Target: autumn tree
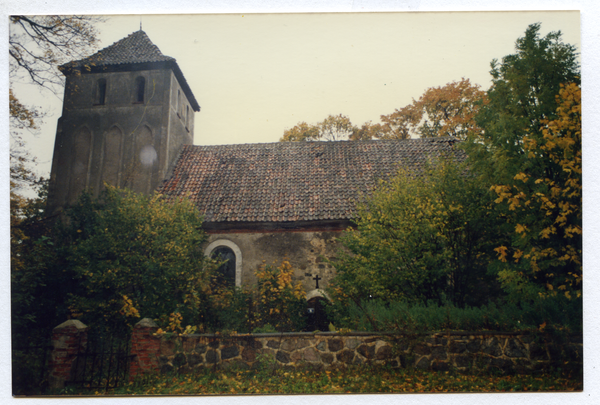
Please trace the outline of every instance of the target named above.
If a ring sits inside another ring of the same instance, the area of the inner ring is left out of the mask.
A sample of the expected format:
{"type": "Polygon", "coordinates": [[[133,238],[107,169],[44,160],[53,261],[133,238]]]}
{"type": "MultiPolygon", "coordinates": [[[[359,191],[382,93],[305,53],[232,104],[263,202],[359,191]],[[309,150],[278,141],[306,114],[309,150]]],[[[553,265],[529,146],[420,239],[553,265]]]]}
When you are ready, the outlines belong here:
{"type": "Polygon", "coordinates": [[[50,331],[56,324],[58,303],[62,301],[62,297],[57,296],[59,282],[49,266],[54,260],[54,249],[51,237],[51,225],[46,219],[44,213],[47,191],[47,182],[36,183],[37,197],[28,199],[16,193],[11,193],[10,198],[11,209],[10,216],[11,236],[10,240],[11,250],[10,258],[11,266],[11,301],[12,331],[13,337],[23,346],[30,344],[39,344],[39,339],[46,339],[50,331]]]}
{"type": "Polygon", "coordinates": [[[257,280],[257,285],[255,293],[255,325],[263,328],[268,325],[279,331],[299,331],[305,326],[306,294],[302,283],[293,282],[294,271],[289,261],[285,260],[278,266],[264,263],[255,273],[257,280]]]}
{"type": "Polygon", "coordinates": [[[570,295],[579,291],[578,282],[581,272],[579,251],[581,198],[580,193],[580,139],[579,94],[575,87],[580,83],[576,49],[562,42],[560,32],[552,32],[543,37],[539,36],[540,24],[528,26],[524,36],[516,40],[516,53],[492,62],[492,86],[488,92],[488,103],[482,106],[475,122],[481,131],[473,132],[465,144],[473,171],[479,174],[482,182],[491,184],[498,200],[493,213],[503,220],[503,238],[497,241],[498,260],[491,263],[491,269],[497,273],[506,288],[516,300],[529,298],[554,291],[559,287],[570,295]]]}
{"type": "Polygon", "coordinates": [[[516,40],[516,53],[504,57],[501,62],[494,59],[491,63],[492,86],[488,91],[488,102],[481,107],[475,121],[477,126],[482,131],[475,131],[466,144],[472,163],[479,173],[496,183],[509,184],[516,174],[527,168],[535,170],[537,175],[542,175],[547,168],[543,165],[533,166],[535,162],[529,159],[529,152],[525,150],[523,140],[525,136],[537,140],[543,139],[542,121],[556,118],[557,102],[556,97],[559,93],[561,84],[572,83],[580,83],[580,73],[575,46],[561,42],[561,32],[552,32],[543,37],[539,36],[540,24],[532,24],[527,29],[524,36],[516,40]]]}
{"type": "Polygon", "coordinates": [[[38,107],[24,105],[19,99],[13,86],[15,82],[27,83],[51,92],[58,96],[65,80],[57,68],[60,64],[87,56],[96,48],[98,42],[95,24],[103,20],[97,17],[87,16],[21,16],[15,15],[9,17],[10,24],[9,43],[9,75],[10,79],[9,106],[11,144],[10,153],[11,175],[11,190],[17,192],[27,183],[35,179],[31,166],[35,159],[27,152],[23,136],[23,130],[35,133],[44,114],[38,107]]]}
{"type": "Polygon", "coordinates": [[[209,299],[211,304],[211,322],[207,325],[210,330],[218,330],[223,332],[232,331],[248,333],[253,331],[268,332],[284,331],[289,332],[300,331],[305,327],[306,295],[302,284],[293,281],[294,269],[288,261],[284,260],[279,266],[264,263],[256,269],[254,273],[257,281],[257,285],[245,285],[241,287],[235,287],[219,285],[212,287],[209,299]]]}
{"type": "Polygon", "coordinates": [[[330,115],[322,121],[313,125],[302,122],[291,128],[286,130],[280,141],[331,141],[346,140],[351,137],[355,129],[349,118],[341,114],[337,115],[330,115]]]}
{"type": "Polygon", "coordinates": [[[321,122],[314,125],[301,122],[292,128],[285,131],[280,141],[317,141],[389,139],[408,139],[412,137],[435,137],[452,136],[461,139],[465,139],[469,131],[475,128],[474,118],[480,106],[486,102],[486,93],[480,89],[479,85],[471,84],[469,79],[449,83],[442,87],[434,87],[427,89],[423,95],[412,103],[388,115],[381,115],[381,123],[366,122],[359,127],[352,124],[349,118],[341,114],[336,116],[331,115],[321,122]]]}
{"type": "Polygon", "coordinates": [[[581,297],[582,285],[582,210],[581,91],[576,83],[561,86],[557,99],[558,105],[555,120],[541,120],[541,139],[528,135],[523,136],[523,148],[533,168],[545,167],[542,173],[525,167],[515,175],[511,184],[497,184],[491,188],[497,195],[496,203],[508,208],[507,222],[514,228],[509,243],[496,248],[500,262],[495,265],[500,280],[507,290],[520,295],[554,296],[563,293],[568,299],[581,297]]]}
{"type": "Polygon", "coordinates": [[[420,98],[388,115],[381,115],[380,139],[408,139],[412,137],[437,137],[452,136],[461,139],[465,139],[469,130],[472,130],[475,125],[474,118],[478,111],[480,105],[486,102],[486,95],[479,85],[473,84],[467,79],[463,78],[462,80],[449,83],[442,87],[429,87],[420,98]]]}
{"type": "Polygon", "coordinates": [[[86,193],[82,194],[77,203],[68,210],[68,220],[56,238],[56,248],[60,265],[65,274],[65,293],[72,316],[96,324],[108,324],[131,325],[141,317],[159,318],[163,314],[181,313],[184,325],[196,325],[202,322],[202,315],[208,301],[207,296],[214,267],[199,248],[206,237],[201,228],[202,218],[194,205],[189,200],[165,201],[159,194],[150,197],[107,186],[106,191],[96,200],[86,193]]]}
{"type": "Polygon", "coordinates": [[[280,141],[313,141],[320,140],[321,136],[318,125],[312,125],[305,122],[299,122],[297,125],[291,128],[284,131],[284,135],[280,139],[280,141]]]}
{"type": "Polygon", "coordinates": [[[386,302],[399,301],[418,303],[449,301],[459,306],[480,304],[489,298],[493,281],[486,274],[488,255],[493,253],[494,227],[487,212],[492,203],[488,188],[478,182],[474,176],[467,173],[463,164],[443,160],[430,166],[420,175],[403,169],[390,182],[381,182],[366,203],[360,206],[355,228],[348,230],[341,240],[350,253],[341,252],[340,258],[335,262],[336,274],[333,284],[337,294],[358,304],[369,299],[379,299],[386,302]]]}
{"type": "Polygon", "coordinates": [[[10,79],[26,79],[38,86],[46,88],[54,92],[63,85],[63,78],[57,68],[62,63],[88,56],[96,47],[98,42],[95,24],[103,20],[101,18],[90,16],[18,16],[9,16],[10,22],[9,48],[10,64],[10,79]]]}

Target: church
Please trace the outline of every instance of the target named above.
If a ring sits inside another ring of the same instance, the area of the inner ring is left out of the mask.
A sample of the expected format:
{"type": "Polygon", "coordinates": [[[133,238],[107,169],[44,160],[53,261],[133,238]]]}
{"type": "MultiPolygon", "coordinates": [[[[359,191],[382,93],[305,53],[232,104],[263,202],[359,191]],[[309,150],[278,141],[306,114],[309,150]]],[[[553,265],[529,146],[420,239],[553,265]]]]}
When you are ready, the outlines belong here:
{"type": "Polygon", "coordinates": [[[101,192],[104,183],[146,194],[158,192],[169,198],[187,195],[193,201],[204,218],[204,229],[210,237],[203,249],[206,255],[218,254],[229,260],[221,270],[232,285],[240,286],[255,283],[254,271],[265,262],[278,264],[286,258],[295,270],[295,280],[304,284],[308,301],[322,299],[335,270],[329,263],[339,249],[336,240],[357,215],[356,204],[378,184],[396,174],[400,166],[417,171],[430,160],[443,155],[465,158],[463,152],[455,147],[456,140],[452,138],[321,142],[286,142],[208,146],[194,145],[194,113],[200,111],[200,106],[175,59],[162,54],[143,31],[139,30],[89,57],[59,66],[66,79],[62,116],[58,121],[52,166],[47,213],[56,216],[68,205],[73,203],[84,189],[96,195],[101,192]]]}

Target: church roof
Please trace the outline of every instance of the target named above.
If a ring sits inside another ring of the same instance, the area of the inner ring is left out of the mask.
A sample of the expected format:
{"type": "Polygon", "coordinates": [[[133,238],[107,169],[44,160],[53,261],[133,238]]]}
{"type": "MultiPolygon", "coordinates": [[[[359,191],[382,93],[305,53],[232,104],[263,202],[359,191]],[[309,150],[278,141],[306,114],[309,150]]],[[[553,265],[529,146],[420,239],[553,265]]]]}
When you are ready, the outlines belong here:
{"type": "Polygon", "coordinates": [[[377,185],[378,179],[388,179],[398,171],[400,165],[413,170],[420,170],[428,160],[445,155],[461,160],[465,157],[464,152],[453,145],[458,141],[454,138],[427,138],[423,139],[322,142],[288,142],[210,146],[185,145],[169,177],[157,190],[169,198],[188,195],[204,216],[204,223],[288,223],[314,221],[332,221],[349,220],[356,216],[356,204],[364,193],[369,193],[377,185]]]}
{"type": "Polygon", "coordinates": [[[62,66],[69,67],[81,67],[89,65],[97,66],[142,63],[155,62],[176,61],[171,57],[163,55],[157,46],[153,44],[145,32],[141,30],[139,30],[101,50],[87,58],[70,62],[62,66]]]}
{"type": "Polygon", "coordinates": [[[74,70],[79,70],[83,72],[91,71],[89,72],[105,71],[109,68],[122,70],[135,68],[140,69],[162,68],[166,66],[172,69],[176,76],[194,111],[200,111],[200,107],[180,69],[176,62],[175,58],[169,56],[163,55],[157,46],[152,42],[144,31],[139,30],[86,58],[70,62],[60,66],[59,69],[66,74],[74,70]]]}

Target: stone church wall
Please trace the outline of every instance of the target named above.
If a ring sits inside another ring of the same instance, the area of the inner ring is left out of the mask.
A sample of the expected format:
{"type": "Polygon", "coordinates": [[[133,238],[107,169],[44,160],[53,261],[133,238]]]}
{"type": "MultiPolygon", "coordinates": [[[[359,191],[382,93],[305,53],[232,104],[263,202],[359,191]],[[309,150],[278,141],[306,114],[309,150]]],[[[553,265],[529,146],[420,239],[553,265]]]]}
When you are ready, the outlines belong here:
{"type": "Polygon", "coordinates": [[[260,232],[226,233],[210,234],[206,247],[210,247],[208,254],[215,248],[221,245],[237,246],[241,255],[241,279],[238,285],[252,285],[256,283],[254,273],[264,263],[278,266],[284,258],[289,261],[295,271],[294,280],[303,284],[307,293],[316,289],[316,281],[312,278],[319,276],[319,289],[327,287],[335,272],[333,266],[326,261],[334,259],[342,245],[335,240],[341,236],[343,231],[290,231],[286,232],[260,232]]]}
{"type": "Polygon", "coordinates": [[[105,182],[123,188],[129,188],[136,192],[150,194],[160,184],[175,161],[182,145],[193,143],[194,113],[175,76],[170,69],[162,69],[68,75],[66,81],[62,118],[58,122],[50,184],[48,214],[53,214],[65,206],[74,203],[81,192],[85,189],[96,195],[101,191],[105,182]],[[145,80],[143,103],[136,100],[136,80],[141,77],[145,80]],[[97,98],[99,80],[105,80],[105,97],[101,103],[97,98]]]}

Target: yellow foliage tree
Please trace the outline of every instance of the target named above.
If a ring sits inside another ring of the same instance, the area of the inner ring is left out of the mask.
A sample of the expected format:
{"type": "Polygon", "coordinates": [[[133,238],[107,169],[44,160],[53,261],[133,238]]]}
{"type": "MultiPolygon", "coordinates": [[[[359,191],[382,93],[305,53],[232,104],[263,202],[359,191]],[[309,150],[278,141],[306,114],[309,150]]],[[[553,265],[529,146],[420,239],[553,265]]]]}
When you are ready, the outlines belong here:
{"type": "Polygon", "coordinates": [[[433,137],[452,136],[462,139],[466,138],[468,131],[474,130],[475,124],[474,118],[478,111],[480,104],[486,102],[486,94],[477,84],[471,84],[470,79],[463,79],[449,83],[442,87],[432,87],[427,89],[419,99],[404,107],[396,110],[390,114],[381,116],[382,123],[379,129],[379,139],[407,139],[413,137],[433,137]]]}
{"type": "Polygon", "coordinates": [[[303,325],[303,319],[304,315],[306,294],[302,284],[293,282],[294,269],[288,261],[284,260],[279,267],[264,264],[257,270],[255,274],[258,284],[256,300],[256,324],[261,326],[270,325],[279,331],[287,330],[292,331],[296,330],[303,325]]]}
{"type": "Polygon", "coordinates": [[[581,89],[576,83],[561,85],[557,101],[556,119],[542,121],[541,137],[527,136],[523,137],[523,147],[531,163],[532,170],[522,170],[514,176],[514,183],[510,185],[495,185],[491,188],[497,195],[496,203],[507,207],[507,221],[514,226],[514,233],[509,246],[498,246],[496,250],[502,268],[498,273],[501,281],[505,287],[522,291],[536,292],[542,296],[554,296],[562,293],[568,298],[581,297],[582,261],[582,194],[581,109],[581,89]]]}

